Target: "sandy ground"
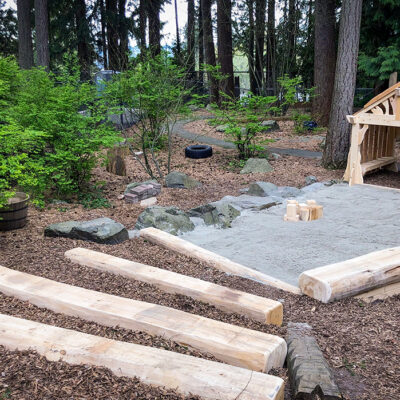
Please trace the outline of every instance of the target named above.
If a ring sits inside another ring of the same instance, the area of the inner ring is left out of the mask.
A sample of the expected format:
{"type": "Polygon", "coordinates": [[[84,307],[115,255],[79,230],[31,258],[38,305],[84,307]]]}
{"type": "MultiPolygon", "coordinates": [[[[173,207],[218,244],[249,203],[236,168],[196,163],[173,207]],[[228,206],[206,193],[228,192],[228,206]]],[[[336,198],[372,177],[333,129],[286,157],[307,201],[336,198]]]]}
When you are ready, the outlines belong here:
{"type": "Polygon", "coordinates": [[[299,202],[303,202],[307,199],[314,199],[324,207],[324,217],[318,221],[296,223],[283,221],[286,203],[261,211],[243,210],[241,216],[234,221],[231,229],[216,229],[209,226],[199,226],[192,232],[185,234],[183,238],[242,264],[296,285],[300,273],[306,270],[345,260],[371,252],[399,245],[400,229],[400,192],[368,186],[357,186],[349,187],[345,184],[338,184],[318,190],[298,198],[299,202]]]}

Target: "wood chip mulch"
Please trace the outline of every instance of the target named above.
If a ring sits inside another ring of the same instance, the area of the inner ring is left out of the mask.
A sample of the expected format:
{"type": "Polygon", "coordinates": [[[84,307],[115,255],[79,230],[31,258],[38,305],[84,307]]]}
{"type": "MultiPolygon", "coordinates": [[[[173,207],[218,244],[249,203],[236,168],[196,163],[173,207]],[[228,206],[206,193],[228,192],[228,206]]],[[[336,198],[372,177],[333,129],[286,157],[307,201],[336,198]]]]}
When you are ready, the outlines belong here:
{"type": "MultiPolygon", "coordinates": [[[[107,216],[132,229],[142,208],[136,204],[127,204],[116,199],[127,183],[147,179],[135,160],[127,158],[128,177],[115,177],[101,168],[96,169],[96,179],[106,181],[105,194],[112,204],[112,208],[87,210],[76,204],[49,205],[43,212],[30,206],[28,225],[22,229],[0,234],[0,265],[89,289],[163,305],[229,323],[285,337],[287,322],[308,322],[313,328],[313,332],[343,391],[345,400],[378,400],[397,399],[400,392],[399,374],[400,352],[400,296],[370,304],[354,299],[348,299],[325,305],[310,298],[297,296],[241,278],[227,275],[196,261],[150,244],[140,238],[111,246],[60,238],[44,238],[43,231],[48,224],[72,219],[83,220],[107,216]],[[177,272],[284,302],[284,322],[282,327],[265,325],[235,313],[226,313],[211,306],[180,295],[166,294],[149,285],[76,265],[64,258],[64,251],[80,246],[177,272]]],[[[47,361],[33,352],[10,352],[0,347],[0,399],[180,399],[179,394],[141,384],[138,380],[116,377],[107,370],[83,366],[70,366],[64,363],[47,361]]],[[[234,152],[216,148],[213,158],[196,161],[183,158],[183,149],[188,142],[176,138],[177,148],[172,168],[187,173],[203,183],[202,188],[189,191],[163,188],[158,200],[160,205],[173,205],[186,209],[219,199],[226,195],[239,195],[238,190],[254,181],[262,180],[284,185],[302,186],[306,175],[316,175],[320,180],[339,179],[344,171],[326,171],[315,161],[286,156],[273,162],[274,173],[245,176],[230,168],[228,163],[235,158],[234,152]]],[[[0,312],[58,326],[124,341],[157,347],[208,359],[214,358],[161,337],[154,337],[142,332],[135,332],[116,327],[111,328],[44,310],[0,294],[0,312]]],[[[270,371],[287,380],[286,368],[270,371]]],[[[286,400],[291,399],[290,388],[286,385],[286,400]]],[[[377,184],[383,184],[383,179],[375,178],[377,184]]]]}

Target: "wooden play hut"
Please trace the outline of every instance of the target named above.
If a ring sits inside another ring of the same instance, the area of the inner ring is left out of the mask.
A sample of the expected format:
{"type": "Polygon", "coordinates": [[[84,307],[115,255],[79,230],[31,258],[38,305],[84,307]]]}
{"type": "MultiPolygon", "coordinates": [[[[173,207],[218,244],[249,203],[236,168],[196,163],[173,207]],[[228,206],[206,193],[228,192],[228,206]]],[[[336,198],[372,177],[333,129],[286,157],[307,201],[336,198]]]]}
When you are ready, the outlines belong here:
{"type": "Polygon", "coordinates": [[[347,116],[347,120],[352,124],[350,152],[349,152],[347,166],[344,176],[344,180],[349,182],[350,186],[356,184],[362,184],[364,175],[372,171],[384,168],[393,171],[398,172],[397,161],[395,150],[396,138],[400,136],[400,82],[399,82],[372,99],[360,110],[351,116],[347,116]]]}

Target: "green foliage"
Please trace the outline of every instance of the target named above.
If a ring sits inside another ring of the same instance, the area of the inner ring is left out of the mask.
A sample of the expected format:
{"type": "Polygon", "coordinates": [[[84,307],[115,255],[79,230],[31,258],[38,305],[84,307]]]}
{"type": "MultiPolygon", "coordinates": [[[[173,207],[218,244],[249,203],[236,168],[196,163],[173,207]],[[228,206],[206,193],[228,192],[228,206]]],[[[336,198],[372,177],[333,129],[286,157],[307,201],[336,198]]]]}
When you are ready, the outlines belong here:
{"type": "Polygon", "coordinates": [[[91,191],[84,193],[80,194],[79,197],[79,201],[83,206],[84,208],[89,209],[106,208],[110,208],[111,206],[110,202],[104,197],[103,191],[101,187],[95,186],[91,191]]]}
{"type": "Polygon", "coordinates": [[[245,160],[263,152],[265,148],[261,145],[271,142],[271,140],[260,137],[260,133],[265,132],[265,128],[259,123],[269,114],[279,112],[279,107],[276,106],[277,100],[276,96],[256,96],[251,94],[238,100],[226,97],[220,108],[215,109],[216,122],[228,125],[225,133],[235,145],[238,151],[239,160],[245,160]]]}
{"type": "Polygon", "coordinates": [[[359,66],[359,73],[358,80],[363,87],[373,86],[376,80],[386,80],[392,72],[400,71],[400,20],[397,15],[400,15],[400,4],[398,0],[366,0],[363,4],[363,11],[361,23],[359,66]]]}
{"type": "Polygon", "coordinates": [[[0,56],[9,56],[17,54],[17,21],[16,17],[15,12],[12,8],[5,8],[7,2],[0,0],[0,56]]]}
{"type": "Polygon", "coordinates": [[[31,194],[39,205],[43,205],[43,200],[47,194],[53,193],[67,196],[75,194],[85,188],[91,176],[91,171],[100,158],[100,150],[113,145],[118,139],[118,135],[109,124],[101,123],[106,112],[103,102],[98,99],[93,85],[79,83],[78,76],[63,74],[58,79],[41,69],[20,71],[12,59],[0,59],[0,101],[2,106],[0,116],[3,123],[0,127],[1,142],[0,147],[0,167],[3,171],[0,190],[3,200],[10,195],[13,189],[18,187],[31,194]]]}
{"type": "Polygon", "coordinates": [[[158,155],[158,151],[167,144],[168,150],[167,168],[169,172],[172,149],[171,131],[178,116],[189,112],[188,107],[184,105],[184,101],[190,94],[190,90],[184,87],[185,71],[173,63],[173,61],[165,52],[156,57],[143,57],[129,69],[120,74],[116,75],[114,81],[107,85],[107,101],[114,106],[114,112],[121,112],[122,107],[129,111],[133,119],[138,121],[132,134],[131,142],[134,147],[140,148],[143,153],[143,161],[142,165],[148,174],[153,178],[163,179],[163,173],[158,155]]]}

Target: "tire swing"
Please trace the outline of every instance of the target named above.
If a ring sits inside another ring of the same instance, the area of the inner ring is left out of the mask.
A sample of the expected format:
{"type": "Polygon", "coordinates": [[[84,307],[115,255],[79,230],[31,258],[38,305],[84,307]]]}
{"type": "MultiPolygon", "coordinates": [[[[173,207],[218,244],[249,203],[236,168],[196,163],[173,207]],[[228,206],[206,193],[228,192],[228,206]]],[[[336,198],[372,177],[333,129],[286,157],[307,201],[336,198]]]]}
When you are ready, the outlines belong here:
{"type": "Polygon", "coordinates": [[[210,157],[213,155],[212,147],[208,145],[192,145],[185,148],[185,155],[187,158],[198,159],[202,159],[210,157]]]}

